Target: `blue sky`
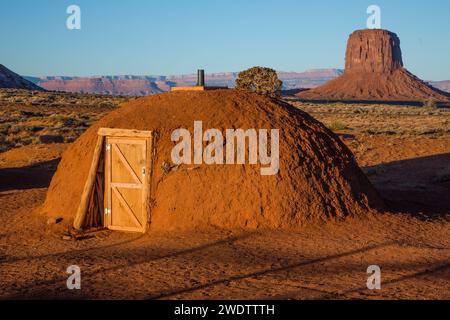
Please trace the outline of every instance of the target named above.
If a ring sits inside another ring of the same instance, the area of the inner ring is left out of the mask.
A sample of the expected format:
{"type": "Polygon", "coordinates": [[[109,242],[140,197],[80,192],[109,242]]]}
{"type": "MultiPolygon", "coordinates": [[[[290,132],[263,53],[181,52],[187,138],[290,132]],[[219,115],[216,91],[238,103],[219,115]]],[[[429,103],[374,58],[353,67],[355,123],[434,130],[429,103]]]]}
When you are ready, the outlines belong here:
{"type": "Polygon", "coordinates": [[[301,71],[312,68],[342,68],[344,64],[345,47],[348,36],[353,30],[366,28],[366,8],[372,4],[380,5],[382,12],[382,27],[397,33],[401,39],[404,61],[407,68],[421,78],[432,80],[450,79],[450,1],[446,0],[339,0],[307,0],[158,0],[1,0],[0,5],[0,62],[21,75],[73,75],[77,76],[123,74],[170,74],[191,73],[202,67],[208,72],[239,71],[258,64],[286,71],[301,71]],[[75,4],[81,7],[81,30],[70,30],[66,28],[67,6],[75,4]]]}

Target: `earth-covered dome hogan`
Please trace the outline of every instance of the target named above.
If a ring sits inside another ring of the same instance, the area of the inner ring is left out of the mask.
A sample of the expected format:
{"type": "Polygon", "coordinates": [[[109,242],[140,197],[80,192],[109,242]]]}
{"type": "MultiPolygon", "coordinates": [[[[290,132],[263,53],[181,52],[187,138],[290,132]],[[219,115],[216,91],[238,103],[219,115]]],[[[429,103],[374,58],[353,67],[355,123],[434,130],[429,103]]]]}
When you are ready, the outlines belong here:
{"type": "Polygon", "coordinates": [[[286,103],[254,94],[232,90],[219,90],[199,92],[174,92],[155,95],[128,102],[102,119],[90,128],[72,145],[66,150],[51,183],[43,209],[46,214],[72,219],[75,215],[92,160],[99,128],[115,128],[154,131],[158,133],[158,138],[154,145],[151,203],[149,222],[150,230],[188,229],[206,226],[214,226],[228,229],[239,228],[297,228],[308,223],[325,222],[349,216],[364,216],[373,208],[382,206],[382,202],[374,189],[358,166],[352,154],[334,133],[307,114],[286,103]],[[223,132],[228,129],[279,129],[279,172],[273,175],[261,175],[261,163],[253,164],[193,164],[173,165],[171,155],[176,142],[171,140],[174,130],[184,128],[193,133],[195,121],[202,121],[203,129],[215,128],[223,132]]]}

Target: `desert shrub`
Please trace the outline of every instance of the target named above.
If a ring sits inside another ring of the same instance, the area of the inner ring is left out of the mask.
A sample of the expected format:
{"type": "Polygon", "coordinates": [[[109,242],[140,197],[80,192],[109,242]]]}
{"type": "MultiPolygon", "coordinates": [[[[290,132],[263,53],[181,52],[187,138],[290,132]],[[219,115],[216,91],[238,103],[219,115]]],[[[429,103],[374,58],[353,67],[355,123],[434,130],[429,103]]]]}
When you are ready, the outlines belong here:
{"type": "Polygon", "coordinates": [[[56,100],[57,100],[57,96],[53,94],[48,94],[46,98],[48,102],[52,102],[56,100]]]}
{"type": "Polygon", "coordinates": [[[21,139],[16,146],[24,146],[29,145],[33,143],[33,137],[26,137],[22,139],[21,139]]]}
{"type": "Polygon", "coordinates": [[[281,96],[282,81],[278,79],[276,71],[272,69],[263,67],[254,67],[247,70],[240,72],[236,81],[236,89],[248,91],[255,92],[259,94],[277,98],[281,96]]]}
{"type": "Polygon", "coordinates": [[[333,131],[338,131],[346,129],[346,125],[339,121],[332,121],[328,126],[329,129],[333,131]]]}
{"type": "Polygon", "coordinates": [[[63,121],[65,118],[65,116],[61,114],[52,114],[48,117],[57,122],[63,121]]]}
{"type": "Polygon", "coordinates": [[[43,113],[39,112],[25,111],[20,111],[20,116],[29,117],[33,117],[31,118],[37,119],[43,117],[43,113]]]}
{"type": "Polygon", "coordinates": [[[9,128],[9,133],[12,134],[16,134],[23,130],[23,127],[19,125],[14,125],[9,128]]]}
{"type": "Polygon", "coordinates": [[[65,136],[64,139],[64,143],[71,143],[75,141],[78,137],[78,135],[72,135],[68,136],[65,136]]]}
{"type": "Polygon", "coordinates": [[[35,133],[36,132],[44,130],[46,128],[43,126],[38,126],[32,125],[34,126],[29,126],[24,128],[26,131],[35,133]]]}
{"type": "Polygon", "coordinates": [[[4,152],[7,151],[13,147],[14,147],[14,144],[9,141],[5,135],[0,135],[0,152],[4,152]]]}
{"type": "Polygon", "coordinates": [[[9,123],[3,123],[1,124],[0,125],[0,134],[6,134],[8,133],[10,128],[11,128],[11,124],[9,123]]]}
{"type": "Polygon", "coordinates": [[[430,98],[426,99],[423,103],[423,107],[427,109],[436,109],[437,107],[437,103],[433,98],[430,98]]]}
{"type": "Polygon", "coordinates": [[[113,102],[109,101],[103,101],[98,104],[98,107],[103,108],[115,108],[116,106],[117,105],[113,102]]]}
{"type": "Polygon", "coordinates": [[[30,100],[31,105],[35,105],[33,106],[45,104],[47,102],[45,98],[37,96],[38,97],[34,97],[30,99],[30,100]]]}

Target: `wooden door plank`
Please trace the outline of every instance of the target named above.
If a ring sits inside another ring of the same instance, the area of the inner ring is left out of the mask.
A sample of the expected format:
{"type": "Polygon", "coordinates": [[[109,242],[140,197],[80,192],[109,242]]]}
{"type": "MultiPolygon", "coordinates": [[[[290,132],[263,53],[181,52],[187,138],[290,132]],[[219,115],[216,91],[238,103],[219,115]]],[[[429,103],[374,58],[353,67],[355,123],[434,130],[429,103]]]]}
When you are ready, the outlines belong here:
{"type": "Polygon", "coordinates": [[[99,136],[94,150],[93,157],[88,175],[82,194],[79,206],[74,220],[73,227],[77,230],[81,229],[85,219],[89,201],[89,199],[93,190],[94,185],[97,173],[98,166],[101,152],[102,152],[103,146],[104,137],[99,136]]]}
{"type": "Polygon", "coordinates": [[[98,131],[99,136],[118,137],[124,137],[131,138],[129,137],[146,138],[150,138],[151,136],[151,131],[134,130],[126,129],[103,128],[102,128],[101,127],[98,131]]]}
{"type": "Polygon", "coordinates": [[[144,181],[143,200],[143,217],[145,221],[144,232],[147,231],[150,222],[151,202],[151,183],[152,169],[153,171],[152,164],[153,155],[152,148],[152,144],[153,134],[151,134],[151,137],[145,141],[146,143],[144,153],[145,151],[144,157],[146,165],[146,173],[144,177],[144,181]]]}
{"type": "Polygon", "coordinates": [[[133,211],[125,200],[120,192],[116,187],[112,187],[112,189],[114,193],[120,202],[121,203],[132,218],[136,225],[138,225],[141,229],[142,227],[142,225],[139,220],[135,215],[133,211]]]}
{"type": "Polygon", "coordinates": [[[146,141],[141,138],[111,138],[110,141],[110,143],[115,144],[119,144],[136,145],[144,145],[146,141]]]}
{"type": "Polygon", "coordinates": [[[113,187],[123,188],[130,189],[143,189],[144,187],[144,185],[142,184],[126,183],[112,182],[111,185],[113,187]]]}
{"type": "MultiPolygon", "coordinates": [[[[109,148],[109,149],[110,150],[106,151],[105,162],[105,188],[106,192],[105,197],[105,208],[111,210],[112,206],[111,182],[112,178],[112,164],[111,149],[109,148]]],[[[112,217],[110,213],[108,215],[105,211],[105,227],[109,227],[112,223],[112,217]]],[[[106,144],[110,144],[109,137],[106,140],[106,144]]]]}
{"type": "Polygon", "coordinates": [[[131,175],[135,182],[139,184],[142,184],[142,182],[135,172],[134,170],[129,163],[118,146],[117,144],[113,144],[112,146],[114,150],[119,157],[122,162],[131,175]]]}

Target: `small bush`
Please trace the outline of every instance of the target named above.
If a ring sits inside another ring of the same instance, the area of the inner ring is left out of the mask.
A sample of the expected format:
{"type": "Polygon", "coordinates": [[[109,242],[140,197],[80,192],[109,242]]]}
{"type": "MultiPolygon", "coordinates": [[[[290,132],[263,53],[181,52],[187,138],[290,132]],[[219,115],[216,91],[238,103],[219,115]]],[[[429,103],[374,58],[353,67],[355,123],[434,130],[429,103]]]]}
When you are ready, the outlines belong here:
{"type": "Polygon", "coordinates": [[[10,128],[11,128],[11,124],[9,123],[2,123],[4,124],[0,124],[0,134],[6,134],[8,133],[10,128]]]}
{"type": "Polygon", "coordinates": [[[341,122],[337,121],[332,121],[328,126],[329,129],[333,131],[340,131],[346,129],[346,125],[341,122]]]}
{"type": "Polygon", "coordinates": [[[33,133],[44,130],[46,128],[43,126],[28,126],[30,127],[25,127],[25,130],[29,132],[33,132],[33,133]]]}
{"type": "Polygon", "coordinates": [[[274,98],[278,98],[281,96],[282,82],[278,77],[276,71],[272,69],[263,67],[254,67],[247,70],[240,72],[236,81],[236,89],[246,91],[255,92],[259,94],[269,96],[274,98]]]}
{"type": "Polygon", "coordinates": [[[423,107],[427,109],[436,109],[437,107],[437,102],[432,98],[430,98],[426,100],[423,103],[423,107]]]}
{"type": "Polygon", "coordinates": [[[10,127],[9,132],[11,134],[16,134],[23,130],[23,127],[19,125],[14,125],[10,127]]]}
{"type": "Polygon", "coordinates": [[[98,107],[103,108],[114,108],[116,106],[113,102],[107,101],[103,101],[98,104],[98,107]]]}

